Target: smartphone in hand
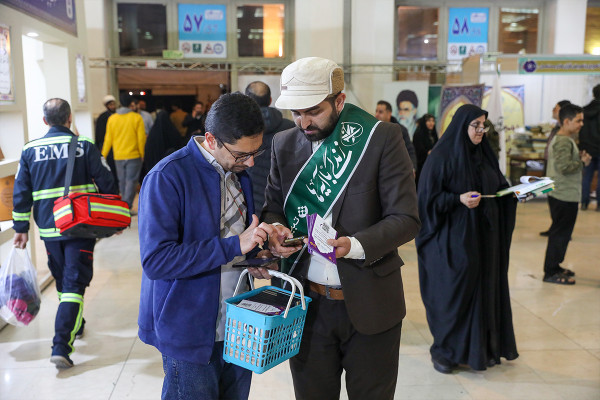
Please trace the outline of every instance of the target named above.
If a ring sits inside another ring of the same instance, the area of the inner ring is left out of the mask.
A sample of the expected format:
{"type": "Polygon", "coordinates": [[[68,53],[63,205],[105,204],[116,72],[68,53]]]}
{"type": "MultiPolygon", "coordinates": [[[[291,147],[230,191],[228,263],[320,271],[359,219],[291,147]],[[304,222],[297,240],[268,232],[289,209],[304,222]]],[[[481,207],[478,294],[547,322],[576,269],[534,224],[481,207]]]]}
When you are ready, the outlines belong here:
{"type": "Polygon", "coordinates": [[[254,258],[241,261],[232,265],[233,268],[237,268],[258,267],[265,267],[274,263],[276,263],[281,259],[274,257],[272,258],[254,258]]]}
{"type": "Polygon", "coordinates": [[[304,235],[302,236],[295,237],[293,238],[285,239],[282,245],[284,247],[291,247],[300,246],[304,245],[304,240],[308,237],[304,235]]]}

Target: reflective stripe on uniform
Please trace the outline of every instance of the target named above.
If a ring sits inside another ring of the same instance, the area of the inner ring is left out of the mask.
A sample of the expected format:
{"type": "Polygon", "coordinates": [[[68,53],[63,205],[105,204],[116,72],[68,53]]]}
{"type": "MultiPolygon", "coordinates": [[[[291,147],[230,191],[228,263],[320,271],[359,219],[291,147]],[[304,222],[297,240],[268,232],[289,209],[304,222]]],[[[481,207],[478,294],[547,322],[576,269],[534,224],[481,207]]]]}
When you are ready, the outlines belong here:
{"type": "MultiPolygon", "coordinates": [[[[64,194],[64,187],[57,187],[59,188],[46,189],[35,191],[32,194],[34,201],[45,199],[58,198],[64,194]]],[[[94,184],[86,184],[84,185],[70,186],[69,192],[71,193],[76,192],[93,193],[97,192],[96,188],[94,184]]]]}
{"type": "Polygon", "coordinates": [[[40,237],[45,238],[54,237],[58,237],[62,236],[59,230],[55,228],[39,228],[40,233],[40,237]]]}
{"type": "Polygon", "coordinates": [[[60,297],[60,303],[67,303],[65,302],[74,303],[78,303],[79,306],[74,327],[70,334],[69,340],[68,344],[72,352],[74,350],[73,345],[75,338],[76,333],[78,332],[82,325],[83,303],[83,296],[79,294],[75,293],[63,293],[60,297]]]}
{"type": "Polygon", "coordinates": [[[78,303],[83,304],[83,296],[79,294],[75,293],[62,293],[60,302],[74,302],[78,303]]]}
{"type": "MultiPolygon", "coordinates": [[[[39,146],[43,146],[52,144],[56,144],[67,143],[71,141],[71,136],[60,136],[58,137],[44,138],[32,141],[24,145],[23,150],[27,150],[27,149],[39,146]]],[[[79,136],[77,141],[85,141],[89,142],[93,144],[94,142],[93,140],[87,137],[83,136],[79,136]]]]}
{"type": "Polygon", "coordinates": [[[21,213],[13,211],[12,213],[12,217],[14,221],[29,221],[31,213],[32,212],[21,213]]]}

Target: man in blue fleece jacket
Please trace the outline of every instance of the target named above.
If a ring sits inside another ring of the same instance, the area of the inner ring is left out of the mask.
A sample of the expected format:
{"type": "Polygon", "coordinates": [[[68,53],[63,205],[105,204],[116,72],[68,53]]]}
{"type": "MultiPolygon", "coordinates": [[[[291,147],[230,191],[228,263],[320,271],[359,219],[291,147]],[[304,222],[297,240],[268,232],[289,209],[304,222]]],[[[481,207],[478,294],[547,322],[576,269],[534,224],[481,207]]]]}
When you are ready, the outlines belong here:
{"type": "MultiPolygon", "coordinates": [[[[263,151],[261,146],[264,127],[261,111],[255,101],[240,93],[222,95],[213,105],[206,119],[206,135],[192,137],[187,146],[161,160],[145,177],[140,193],[139,210],[139,230],[141,258],[143,269],[138,323],[140,340],[157,348],[162,354],[165,375],[161,399],[248,399],[252,372],[224,361],[222,357],[224,336],[225,308],[224,299],[232,296],[242,270],[231,265],[244,259],[257,246],[262,245],[273,230],[269,224],[259,223],[254,211],[251,182],[245,171],[263,151]]],[[[270,277],[264,268],[250,271],[256,278],[270,277]]]]}

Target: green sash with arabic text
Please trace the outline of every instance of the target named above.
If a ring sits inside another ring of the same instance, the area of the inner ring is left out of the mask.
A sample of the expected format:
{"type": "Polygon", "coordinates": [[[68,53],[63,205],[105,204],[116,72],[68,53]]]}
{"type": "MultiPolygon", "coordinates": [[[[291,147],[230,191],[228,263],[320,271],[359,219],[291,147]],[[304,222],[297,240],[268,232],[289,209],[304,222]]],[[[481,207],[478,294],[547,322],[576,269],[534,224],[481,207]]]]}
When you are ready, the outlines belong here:
{"type": "Polygon", "coordinates": [[[301,234],[307,234],[307,227],[306,216],[315,213],[324,218],[330,213],[333,206],[347,185],[359,164],[367,148],[374,131],[379,121],[374,117],[356,106],[346,103],[334,130],[320,145],[298,173],[285,200],[284,208],[287,221],[294,236],[301,234]]]}

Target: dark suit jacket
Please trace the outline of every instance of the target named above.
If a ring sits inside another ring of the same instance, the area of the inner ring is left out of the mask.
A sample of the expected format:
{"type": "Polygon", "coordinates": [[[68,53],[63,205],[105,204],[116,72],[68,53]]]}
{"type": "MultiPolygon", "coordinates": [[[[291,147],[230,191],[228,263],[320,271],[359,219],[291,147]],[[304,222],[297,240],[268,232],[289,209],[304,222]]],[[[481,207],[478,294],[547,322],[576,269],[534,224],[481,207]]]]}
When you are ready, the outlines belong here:
{"type": "MultiPolygon", "coordinates": [[[[412,164],[403,141],[399,125],[381,122],[378,126],[358,167],[344,191],[332,209],[332,222],[339,236],[353,236],[361,243],[365,252],[365,260],[339,259],[337,264],[349,316],[356,329],[363,334],[373,334],[382,332],[398,324],[405,315],[405,307],[402,280],[400,270],[403,263],[397,252],[397,247],[413,239],[420,228],[412,164]]],[[[274,135],[271,169],[265,193],[266,201],[263,211],[263,220],[269,223],[278,222],[288,226],[284,216],[283,202],[293,180],[305,162],[312,154],[311,144],[297,127],[274,135]]],[[[306,284],[309,258],[306,251],[292,274],[306,284]]]]}

